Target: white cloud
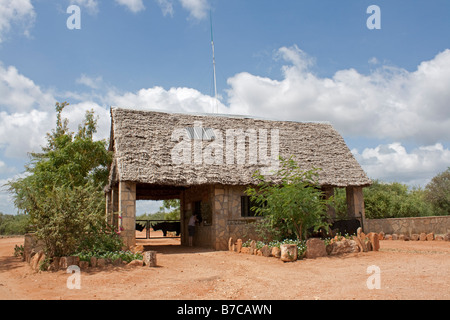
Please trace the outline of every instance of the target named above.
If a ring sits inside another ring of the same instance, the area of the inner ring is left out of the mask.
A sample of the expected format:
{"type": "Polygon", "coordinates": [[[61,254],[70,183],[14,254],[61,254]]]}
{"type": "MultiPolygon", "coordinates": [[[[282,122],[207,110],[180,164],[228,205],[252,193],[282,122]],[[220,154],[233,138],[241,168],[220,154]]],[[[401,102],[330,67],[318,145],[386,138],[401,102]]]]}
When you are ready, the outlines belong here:
{"type": "Polygon", "coordinates": [[[450,166],[450,150],[444,148],[442,144],[438,143],[434,145],[419,147],[408,152],[400,142],[384,145],[380,145],[375,148],[366,148],[360,153],[355,148],[352,152],[369,177],[376,178],[388,182],[401,182],[413,186],[419,185],[423,187],[430,181],[432,177],[445,170],[450,166]]]}
{"type": "Polygon", "coordinates": [[[5,36],[10,30],[12,26],[19,26],[23,29],[26,36],[29,36],[29,31],[31,27],[34,23],[36,14],[30,0],[0,0],[0,43],[4,40],[5,36]]]}
{"type": "Polygon", "coordinates": [[[200,20],[204,19],[207,15],[207,13],[210,8],[210,6],[207,0],[180,0],[181,6],[185,9],[190,12],[190,17],[195,19],[200,20]]]}
{"type": "Polygon", "coordinates": [[[98,1],[96,0],[70,0],[70,3],[73,4],[78,5],[84,8],[91,14],[97,14],[99,10],[98,7],[98,1]]]}
{"type": "Polygon", "coordinates": [[[171,15],[169,16],[173,16],[174,12],[173,6],[173,2],[170,0],[156,0],[156,1],[160,7],[164,16],[171,15]]]}
{"type": "Polygon", "coordinates": [[[31,110],[30,112],[16,113],[9,114],[5,112],[0,112],[0,150],[4,149],[4,155],[8,157],[26,158],[28,152],[39,152],[41,146],[45,145],[45,133],[50,131],[55,121],[53,115],[45,111],[31,110]]]}
{"type": "Polygon", "coordinates": [[[231,89],[228,89],[230,113],[243,113],[290,120],[305,121],[311,120],[320,121],[329,121],[343,134],[397,140],[411,140],[424,144],[432,144],[443,140],[448,141],[450,132],[450,49],[438,54],[433,60],[422,62],[414,73],[399,68],[382,66],[368,75],[359,74],[355,69],[340,70],[331,78],[321,78],[309,71],[314,61],[296,46],[288,48],[284,47],[279,50],[277,56],[282,58],[288,63],[282,69],[284,79],[278,80],[256,76],[245,72],[237,74],[227,80],[231,89]]]}
{"type": "Polygon", "coordinates": [[[103,82],[103,78],[101,76],[95,77],[91,77],[84,74],[82,74],[76,81],[76,83],[84,85],[93,89],[97,89],[100,88],[103,82]]]}
{"type": "Polygon", "coordinates": [[[21,112],[28,111],[39,106],[40,109],[45,109],[54,105],[55,100],[51,93],[42,91],[39,86],[35,84],[32,80],[20,74],[16,68],[12,66],[6,68],[0,63],[0,110],[5,109],[11,112],[21,112]]]}
{"type": "Polygon", "coordinates": [[[145,10],[145,7],[142,0],[114,0],[119,4],[125,6],[132,12],[135,13],[145,10]]]}
{"type": "MultiPolygon", "coordinates": [[[[111,105],[123,107],[151,109],[156,109],[174,112],[204,112],[206,113],[213,112],[214,98],[203,94],[195,89],[187,88],[173,88],[166,90],[161,87],[153,87],[155,88],[142,89],[135,93],[129,92],[122,94],[112,91],[109,92],[107,100],[110,101],[111,105]]],[[[228,108],[219,102],[219,112],[228,113],[228,108]]]]}

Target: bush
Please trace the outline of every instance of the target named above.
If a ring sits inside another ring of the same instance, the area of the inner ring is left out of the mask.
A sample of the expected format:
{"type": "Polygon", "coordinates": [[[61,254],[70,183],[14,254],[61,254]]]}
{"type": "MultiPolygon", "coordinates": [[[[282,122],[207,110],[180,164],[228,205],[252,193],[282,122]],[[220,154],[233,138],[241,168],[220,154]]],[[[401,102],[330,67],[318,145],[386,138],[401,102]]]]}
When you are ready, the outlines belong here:
{"type": "Polygon", "coordinates": [[[0,213],[0,235],[22,235],[26,233],[29,228],[29,216],[24,214],[12,215],[7,215],[0,213]]]}
{"type": "Polygon", "coordinates": [[[253,176],[259,182],[256,187],[251,187],[247,188],[246,193],[256,205],[252,207],[256,214],[264,217],[264,227],[273,231],[275,236],[295,235],[298,240],[307,239],[309,230],[312,228],[316,231],[321,227],[327,227],[327,205],[331,204],[332,198],[327,200],[324,197],[318,182],[318,171],[321,169],[302,170],[292,158],[286,160],[280,157],[280,168],[272,177],[280,184],[275,184],[257,171],[253,176]]]}

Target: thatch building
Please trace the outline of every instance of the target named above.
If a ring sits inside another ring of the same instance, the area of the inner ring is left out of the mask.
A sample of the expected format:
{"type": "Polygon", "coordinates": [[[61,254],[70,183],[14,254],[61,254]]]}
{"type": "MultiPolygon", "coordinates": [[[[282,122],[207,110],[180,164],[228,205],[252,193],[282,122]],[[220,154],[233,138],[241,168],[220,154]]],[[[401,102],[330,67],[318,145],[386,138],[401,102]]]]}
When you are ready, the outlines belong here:
{"type": "Polygon", "coordinates": [[[319,182],[326,195],[331,196],[336,188],[346,188],[348,211],[348,217],[364,217],[363,187],[370,185],[370,181],[350,151],[340,134],[328,123],[304,123],[289,121],[274,121],[242,116],[183,114],[111,108],[111,126],[110,149],[114,154],[108,185],[105,189],[107,200],[107,216],[109,222],[118,224],[126,244],[131,247],[135,242],[136,200],[149,200],[180,199],[181,205],[182,244],[187,244],[187,222],[193,212],[202,213],[203,221],[197,228],[195,244],[221,250],[227,248],[227,241],[230,236],[239,237],[246,223],[255,219],[249,212],[248,198],[244,194],[245,187],[255,182],[252,176],[257,169],[268,174],[277,167],[279,155],[287,159],[292,155],[302,168],[309,169],[313,167],[320,168],[319,182]],[[114,220],[114,212],[119,216],[114,220]]]}

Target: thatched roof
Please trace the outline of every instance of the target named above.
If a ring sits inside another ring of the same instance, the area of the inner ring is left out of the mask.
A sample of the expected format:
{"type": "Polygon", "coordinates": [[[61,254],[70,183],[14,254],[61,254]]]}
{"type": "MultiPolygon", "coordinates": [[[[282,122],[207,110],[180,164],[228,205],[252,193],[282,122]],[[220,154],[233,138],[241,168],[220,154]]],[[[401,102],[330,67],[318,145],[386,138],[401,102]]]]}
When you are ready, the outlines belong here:
{"type": "Polygon", "coordinates": [[[371,185],[370,181],[350,151],[340,134],[329,123],[304,123],[288,121],[272,121],[240,116],[210,114],[206,115],[182,114],[111,108],[111,128],[110,151],[114,151],[114,157],[110,172],[110,179],[107,190],[119,181],[125,181],[162,186],[186,186],[207,184],[246,185],[254,183],[252,176],[256,169],[268,168],[256,155],[264,151],[260,146],[267,146],[267,154],[277,156],[277,148],[272,149],[272,142],[276,143],[278,138],[279,155],[288,159],[292,154],[302,169],[309,169],[313,167],[321,168],[318,180],[322,186],[342,187],[371,185]],[[229,132],[237,133],[235,141],[244,136],[246,149],[240,149],[227,137],[229,132]],[[257,137],[260,148],[249,150],[252,145],[242,132],[248,136],[257,137]],[[188,158],[180,158],[185,146],[193,146],[188,158]],[[213,159],[212,164],[205,160],[207,156],[213,159]],[[234,147],[235,153],[229,153],[234,147]],[[238,163],[240,156],[243,163],[238,163]]]}

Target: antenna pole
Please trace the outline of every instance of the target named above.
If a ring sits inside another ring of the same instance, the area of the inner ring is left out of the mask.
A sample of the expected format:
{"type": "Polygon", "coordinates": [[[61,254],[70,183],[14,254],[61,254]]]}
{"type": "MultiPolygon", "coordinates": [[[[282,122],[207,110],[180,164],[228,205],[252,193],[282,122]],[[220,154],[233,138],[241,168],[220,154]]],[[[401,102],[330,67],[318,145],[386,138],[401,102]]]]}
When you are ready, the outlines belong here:
{"type": "Polygon", "coordinates": [[[212,48],[213,62],[213,66],[214,86],[215,94],[214,103],[213,112],[218,113],[218,104],[217,93],[216,74],[216,69],[215,56],[214,43],[213,36],[213,32],[212,15],[210,10],[210,15],[211,35],[211,42],[212,48]]]}

